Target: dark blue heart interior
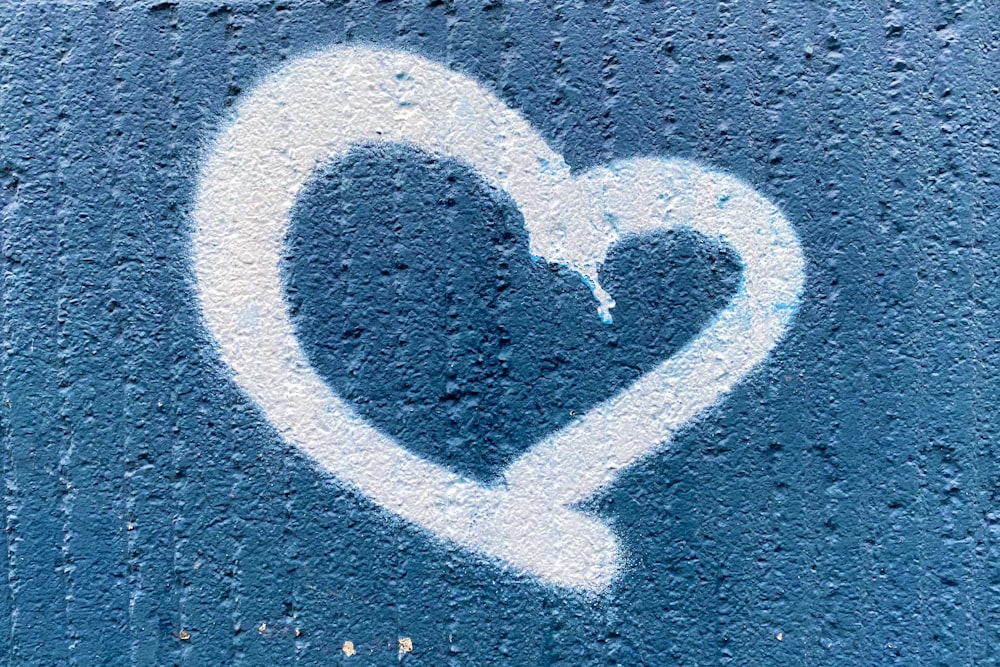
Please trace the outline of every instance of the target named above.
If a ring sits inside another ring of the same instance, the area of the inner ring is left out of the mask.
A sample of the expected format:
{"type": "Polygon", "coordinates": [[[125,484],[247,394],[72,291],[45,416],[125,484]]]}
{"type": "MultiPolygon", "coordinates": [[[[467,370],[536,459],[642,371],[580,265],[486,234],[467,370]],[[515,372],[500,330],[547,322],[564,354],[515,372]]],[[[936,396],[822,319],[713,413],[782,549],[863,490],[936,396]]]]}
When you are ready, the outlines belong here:
{"type": "Polygon", "coordinates": [[[730,298],[739,283],[739,266],[732,253],[690,232],[669,232],[625,240],[613,248],[599,276],[616,301],[611,324],[602,324],[590,290],[576,273],[531,257],[522,216],[509,196],[487,185],[467,166],[397,144],[360,147],[319,171],[304,188],[292,215],[282,276],[297,335],[314,369],[359,413],[407,448],[454,471],[488,482],[529,446],[636,380],[691,339],[730,298]]]}

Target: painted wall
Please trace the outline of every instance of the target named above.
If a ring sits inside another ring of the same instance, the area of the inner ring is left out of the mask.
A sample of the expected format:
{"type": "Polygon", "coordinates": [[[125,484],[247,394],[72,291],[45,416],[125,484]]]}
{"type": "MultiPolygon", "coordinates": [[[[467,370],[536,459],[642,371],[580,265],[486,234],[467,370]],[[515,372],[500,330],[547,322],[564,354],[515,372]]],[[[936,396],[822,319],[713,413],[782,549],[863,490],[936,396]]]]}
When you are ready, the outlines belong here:
{"type": "Polygon", "coordinates": [[[0,587],[0,654],[12,665],[988,665],[1000,662],[996,335],[1000,19],[985,3],[6,4],[0,13],[0,209],[3,216],[2,429],[7,583],[0,587]],[[316,127],[303,145],[267,147],[276,162],[226,152],[258,100],[276,104],[262,126],[277,137],[292,127],[281,112],[332,83],[285,75],[338,45],[401,52],[418,64],[378,90],[418,91],[401,106],[399,127],[437,103],[435,122],[407,145],[370,142],[333,152],[329,129],[366,127],[380,117],[306,104],[316,127]],[[746,332],[685,367],[708,369],[717,357],[741,363],[731,377],[676,383],[659,371],[698,348],[754,276],[783,276],[789,299],[770,299],[778,330],[756,310],[741,322],[746,332]],[[318,150],[266,244],[247,246],[296,150],[318,150]],[[584,524],[614,539],[609,581],[587,577],[585,547],[561,547],[584,524]],[[555,160],[520,181],[476,160],[526,146],[555,160]],[[517,476],[540,445],[578,428],[559,466],[517,476]],[[492,139],[455,100],[492,99],[495,125],[524,131],[492,139]],[[579,460],[602,472],[582,504],[560,496],[579,460]],[[262,371],[286,349],[268,344],[270,312],[302,362],[278,374],[262,371]],[[309,412],[288,377],[314,379],[336,401],[309,412]],[[229,277],[273,269],[275,287],[229,289],[229,277]],[[649,202],[668,201],[642,235],[623,233],[649,202]],[[621,447],[654,438],[604,471],[587,452],[614,457],[621,447]],[[213,181],[212,159],[237,155],[231,176],[213,181]],[[211,211],[232,210],[237,221],[215,236],[211,211]],[[740,242],[736,228],[777,234],[758,246],[740,242]],[[669,420],[717,382],[706,408],[669,420]],[[429,498],[441,521],[393,498],[429,498]],[[524,478],[518,511],[493,514],[524,478]],[[421,72],[434,70],[457,86],[424,86],[421,72]],[[315,440],[301,425],[314,417],[332,431],[315,440]],[[602,323],[597,300],[603,287],[616,303],[602,323]],[[213,303],[238,318],[232,328],[213,320],[213,303]],[[440,498],[419,485],[441,472],[440,498]],[[649,407],[635,420],[619,403],[649,407]]]}

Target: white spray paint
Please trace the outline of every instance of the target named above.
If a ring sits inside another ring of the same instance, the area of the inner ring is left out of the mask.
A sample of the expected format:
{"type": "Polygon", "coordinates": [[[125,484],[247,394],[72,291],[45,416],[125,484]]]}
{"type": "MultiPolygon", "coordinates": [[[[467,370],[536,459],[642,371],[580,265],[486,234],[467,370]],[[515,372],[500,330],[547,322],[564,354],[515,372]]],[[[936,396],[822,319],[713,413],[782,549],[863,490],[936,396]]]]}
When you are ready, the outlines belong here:
{"type": "Polygon", "coordinates": [[[678,430],[718,400],[766,356],[787,329],[803,284],[803,260],[795,232],[776,207],[740,181],[686,161],[642,158],[622,161],[574,177],[562,157],[553,152],[530,124],[470,78],[412,54],[359,48],[337,48],[297,60],[263,82],[244,100],[233,123],[221,133],[202,170],[195,211],[194,259],[204,318],[236,380],[282,434],[337,477],[387,509],[441,537],[558,585],[592,591],[606,589],[620,569],[622,556],[610,528],[571,506],[612,481],[620,470],[665,444],[678,430]],[[290,213],[300,190],[316,168],[362,142],[399,142],[465,162],[490,184],[509,192],[523,214],[533,254],[576,271],[591,286],[602,318],[609,320],[614,302],[598,283],[598,270],[610,247],[623,236],[684,227],[733,247],[743,261],[742,283],[733,299],[691,343],[620,393],[539,442],[506,469],[502,486],[486,487],[413,454],[354,413],[317,375],[297,341],[283,294],[279,269],[290,213]]]}

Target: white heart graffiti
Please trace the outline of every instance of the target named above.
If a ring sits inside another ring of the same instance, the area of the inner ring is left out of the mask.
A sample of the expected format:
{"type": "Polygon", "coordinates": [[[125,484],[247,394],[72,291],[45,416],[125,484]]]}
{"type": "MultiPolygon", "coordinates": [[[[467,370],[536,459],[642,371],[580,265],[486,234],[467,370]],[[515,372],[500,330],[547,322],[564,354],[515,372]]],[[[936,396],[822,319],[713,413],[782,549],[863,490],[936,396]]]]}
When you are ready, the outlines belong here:
{"type": "Polygon", "coordinates": [[[436,535],[556,585],[591,591],[607,589],[622,567],[623,556],[609,527],[573,506],[613,480],[619,471],[660,447],[701,412],[716,402],[768,354],[787,329],[804,284],[804,261],[792,226],[772,203],[736,179],[686,161],[643,158],[623,160],[576,175],[521,116],[468,77],[413,54],[365,48],[339,47],[298,59],[265,80],[243,100],[232,123],[221,131],[202,168],[194,213],[194,262],[204,319],[236,381],[283,436],[340,479],[381,506],[436,535]],[[297,340],[284,297],[279,269],[290,213],[301,189],[315,169],[358,144],[396,141],[463,161],[489,183],[510,193],[525,218],[533,254],[576,271],[593,290],[601,317],[609,321],[615,304],[598,282],[598,270],[612,244],[625,236],[685,227],[734,248],[742,263],[742,281],[732,301],[685,347],[625,389],[535,445],[506,469],[499,485],[485,486],[411,453],[354,413],[313,370],[297,340]]]}

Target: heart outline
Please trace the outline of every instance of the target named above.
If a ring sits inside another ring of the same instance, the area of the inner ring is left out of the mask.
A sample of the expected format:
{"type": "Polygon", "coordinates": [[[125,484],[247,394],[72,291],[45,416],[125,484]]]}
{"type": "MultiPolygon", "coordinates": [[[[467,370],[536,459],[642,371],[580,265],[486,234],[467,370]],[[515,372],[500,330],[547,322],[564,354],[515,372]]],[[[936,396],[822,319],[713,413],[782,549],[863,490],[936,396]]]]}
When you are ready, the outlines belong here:
{"type": "Polygon", "coordinates": [[[386,509],[446,539],[558,585],[590,591],[606,590],[620,570],[622,555],[611,529],[571,506],[611,482],[620,470],[668,443],[672,435],[720,399],[771,351],[788,328],[804,284],[804,261],[795,232],[776,206],[736,179],[686,161],[645,158],[626,159],[576,175],[520,115],[468,77],[410,53],[355,47],[337,47],[298,59],[262,81],[238,106],[234,120],[216,138],[201,171],[194,210],[193,260],[204,321],[237,382],[281,433],[328,471],[386,509]],[[602,318],[610,319],[614,303],[596,279],[610,246],[628,235],[685,227],[734,247],[744,268],[739,288],[727,306],[683,348],[623,390],[533,446],[504,470],[501,484],[487,487],[413,454],[355,414],[312,369],[296,338],[282,290],[280,264],[289,217],[299,192],[314,170],[356,145],[375,142],[403,143],[466,163],[487,182],[508,192],[524,215],[532,254],[575,270],[593,290],[602,318]]]}

